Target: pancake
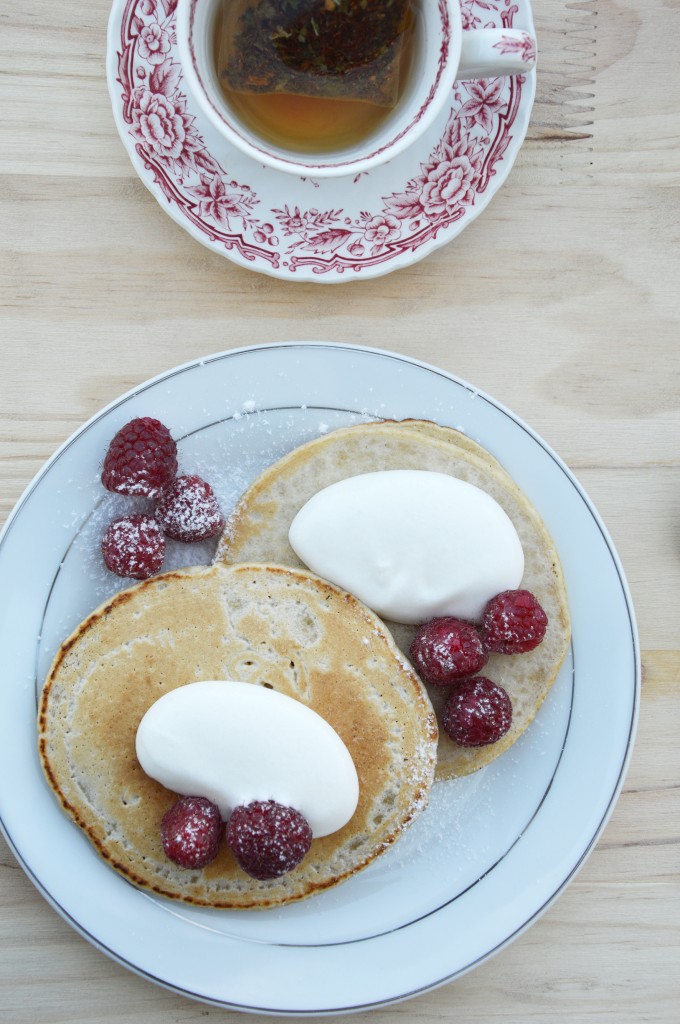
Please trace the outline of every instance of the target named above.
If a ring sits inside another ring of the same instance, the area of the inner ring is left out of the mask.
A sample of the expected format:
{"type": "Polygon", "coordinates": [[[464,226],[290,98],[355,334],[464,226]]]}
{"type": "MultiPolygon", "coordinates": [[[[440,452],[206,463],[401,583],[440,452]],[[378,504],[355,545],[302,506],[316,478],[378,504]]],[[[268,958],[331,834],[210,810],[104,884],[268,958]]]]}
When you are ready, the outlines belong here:
{"type": "Polygon", "coordinates": [[[233,567],[211,566],[165,573],[117,594],[89,616],[61,646],[44,685],[39,706],[39,750],[44,773],[61,804],[110,865],[136,885],[172,899],[219,908],[267,908],[303,899],[341,882],[369,864],[392,843],[425,806],[435,768],[437,725],[424,688],[378,618],[353,597],[311,574],[284,567],[241,564],[233,567]],[[215,861],[200,871],[178,867],[164,856],[160,839],[160,819],[178,797],[142,772],[135,753],[135,734],[141,718],[154,701],[174,688],[202,679],[234,679],[274,689],[307,704],[331,724],[351,752],[360,783],[359,805],[352,819],[339,831],[315,841],[301,865],[279,879],[258,882],[241,871],[224,842],[215,861]]]}
{"type": "MultiPolygon", "coordinates": [[[[570,623],[566,591],[558,551],[541,517],[504,468],[488,451],[461,432],[427,421],[409,420],[370,423],[339,429],[297,448],[265,470],[245,492],[227,521],[215,557],[222,564],[261,561],[303,567],[288,541],[288,528],[299,509],[319,490],[344,478],[380,470],[411,469],[447,473],[484,489],[498,502],[512,520],[524,549],[525,565],[522,587],[534,593],[548,615],[549,623],[545,639],[534,651],[514,656],[492,654],[481,673],[506,688],[513,705],[512,727],[502,740],[484,747],[468,748],[458,745],[440,730],[437,771],[438,779],[462,776],[478,770],[507,750],[529,726],[558,674],[570,642],[570,623]]],[[[407,657],[415,628],[389,622],[385,623],[407,657]]],[[[439,715],[448,697],[448,688],[428,686],[429,697],[439,715]]]]}

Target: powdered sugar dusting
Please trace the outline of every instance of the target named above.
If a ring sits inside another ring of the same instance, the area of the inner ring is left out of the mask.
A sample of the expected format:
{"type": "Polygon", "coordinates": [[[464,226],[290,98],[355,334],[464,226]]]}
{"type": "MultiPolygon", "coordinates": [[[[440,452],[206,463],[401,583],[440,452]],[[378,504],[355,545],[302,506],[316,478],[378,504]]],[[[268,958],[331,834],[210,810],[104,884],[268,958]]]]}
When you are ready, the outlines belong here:
{"type": "Polygon", "coordinates": [[[163,563],[165,552],[165,542],[161,528],[152,516],[141,514],[135,514],[114,519],[109,525],[104,535],[101,546],[102,555],[107,568],[118,576],[144,579],[159,571],[163,563]]]}
{"type": "Polygon", "coordinates": [[[307,821],[299,811],[270,800],[257,801],[235,809],[228,820],[226,833],[227,841],[240,865],[249,875],[260,880],[277,878],[296,867],[308,853],[312,842],[312,831],[307,821]]]}
{"type": "Polygon", "coordinates": [[[167,536],[185,543],[190,543],[215,537],[222,528],[223,520],[219,505],[212,489],[208,483],[196,475],[182,475],[177,478],[173,484],[162,493],[155,511],[155,516],[167,536]]]}
{"type": "Polygon", "coordinates": [[[182,798],[164,815],[161,825],[161,839],[164,852],[169,859],[183,867],[190,868],[204,867],[216,857],[222,830],[222,824],[218,809],[215,804],[203,797],[186,796],[182,798]]]}
{"type": "Polygon", "coordinates": [[[401,870],[426,855],[431,866],[440,868],[454,859],[475,860],[482,852],[470,837],[470,821],[476,815],[490,813],[489,786],[487,774],[483,770],[470,776],[438,783],[431,790],[427,806],[401,838],[398,844],[382,858],[381,865],[390,871],[401,870]]]}
{"type": "MultiPolygon", "coordinates": [[[[62,510],[64,543],[56,552],[57,570],[45,612],[36,659],[36,684],[39,689],[60,643],[92,610],[135,581],[114,575],[106,568],[101,553],[101,541],[110,522],[117,517],[135,514],[154,514],[155,499],[117,494],[104,489],[99,476],[106,449],[106,440],[95,455],[89,473],[74,456],[69,477],[54,493],[62,510]]],[[[199,475],[211,485],[222,514],[227,517],[246,488],[264,468],[296,446],[318,436],[319,409],[313,406],[267,409],[251,396],[236,402],[228,402],[221,416],[207,409],[200,412],[203,424],[199,429],[182,427],[180,417],[170,411],[162,416],[177,440],[179,472],[199,475]]],[[[168,538],[161,571],[172,571],[191,566],[209,565],[213,560],[218,537],[187,544],[168,538]]],[[[330,430],[376,418],[372,409],[355,413],[323,408],[324,419],[330,430]]],[[[175,398],[168,387],[165,399],[169,411],[175,398]]],[[[181,417],[194,416],[190,408],[182,408],[181,417]]]]}
{"type": "Polygon", "coordinates": [[[482,746],[499,741],[509,731],[512,721],[512,706],[509,696],[503,687],[483,676],[479,676],[458,682],[446,703],[442,718],[443,728],[454,741],[466,747],[482,746]]]}

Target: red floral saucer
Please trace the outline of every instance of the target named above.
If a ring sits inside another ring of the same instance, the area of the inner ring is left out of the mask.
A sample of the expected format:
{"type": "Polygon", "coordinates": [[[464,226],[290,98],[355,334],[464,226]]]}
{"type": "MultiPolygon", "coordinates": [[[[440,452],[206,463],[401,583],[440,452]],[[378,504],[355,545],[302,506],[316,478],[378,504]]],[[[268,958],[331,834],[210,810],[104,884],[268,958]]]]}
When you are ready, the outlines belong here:
{"type": "MultiPolygon", "coordinates": [[[[482,211],[506,179],[525,137],[535,93],[535,71],[522,76],[456,83],[449,108],[413,148],[377,170],[354,177],[312,180],[263,167],[226,143],[201,116],[185,86],[176,51],[175,0],[114,0],[109,24],[107,76],[117,127],[139,176],[165,210],[200,243],[244,267],[286,279],[329,283],[381,275],[414,263],[455,237],[482,211]]],[[[464,27],[518,27],[534,32],[529,0],[461,0],[464,27]]]]}

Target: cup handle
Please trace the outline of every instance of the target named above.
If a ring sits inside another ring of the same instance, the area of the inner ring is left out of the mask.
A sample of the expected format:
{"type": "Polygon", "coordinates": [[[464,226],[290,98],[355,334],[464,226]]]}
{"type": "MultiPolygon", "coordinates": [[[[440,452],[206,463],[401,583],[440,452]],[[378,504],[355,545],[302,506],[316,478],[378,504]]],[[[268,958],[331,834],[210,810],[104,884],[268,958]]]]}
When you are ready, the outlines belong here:
{"type": "Polygon", "coordinates": [[[463,31],[461,58],[457,75],[458,80],[489,78],[527,73],[536,66],[536,39],[526,31],[514,29],[471,29],[463,31]]]}

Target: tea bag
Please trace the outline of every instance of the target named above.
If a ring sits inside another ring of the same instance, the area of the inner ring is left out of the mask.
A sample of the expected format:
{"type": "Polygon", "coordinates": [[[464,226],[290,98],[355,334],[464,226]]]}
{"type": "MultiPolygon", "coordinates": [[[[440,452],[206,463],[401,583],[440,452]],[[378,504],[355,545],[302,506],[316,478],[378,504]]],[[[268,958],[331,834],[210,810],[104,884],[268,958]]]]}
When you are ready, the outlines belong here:
{"type": "Polygon", "coordinates": [[[218,73],[224,86],[233,91],[245,93],[288,93],[314,97],[359,100],[386,107],[394,106],[398,98],[401,55],[407,33],[411,26],[411,0],[222,0],[222,17],[217,48],[218,73]]]}

